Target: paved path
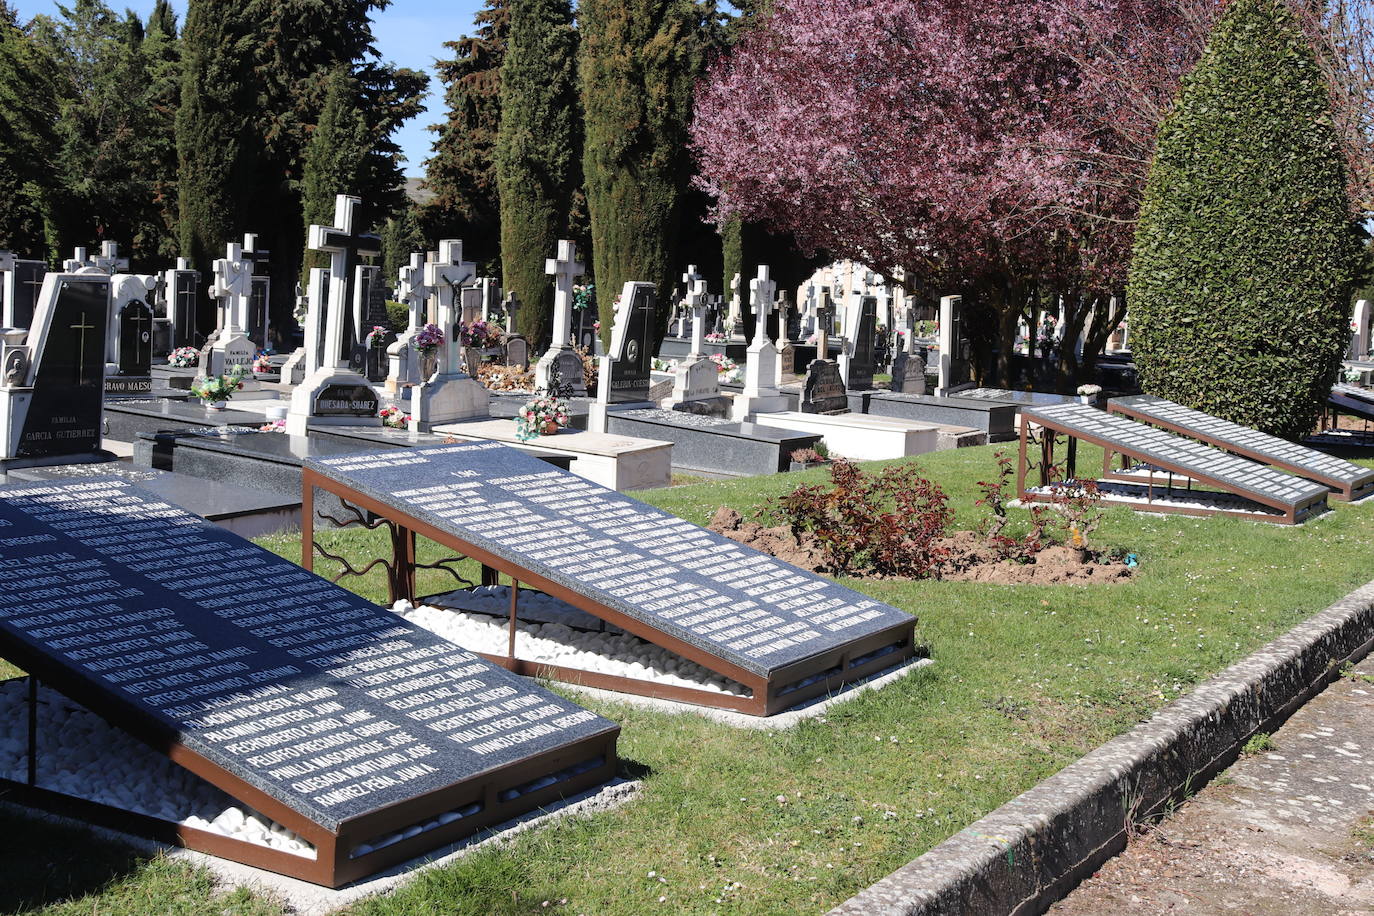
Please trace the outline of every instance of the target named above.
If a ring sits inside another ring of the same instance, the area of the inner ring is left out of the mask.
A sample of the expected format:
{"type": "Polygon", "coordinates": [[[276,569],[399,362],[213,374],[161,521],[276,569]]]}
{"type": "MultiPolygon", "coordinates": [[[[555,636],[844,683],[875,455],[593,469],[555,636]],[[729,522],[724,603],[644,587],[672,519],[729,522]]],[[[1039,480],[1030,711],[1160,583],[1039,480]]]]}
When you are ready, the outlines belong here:
{"type": "Polygon", "coordinates": [[[1048,912],[1060,916],[1179,913],[1239,916],[1349,916],[1374,914],[1374,659],[1373,655],[1298,711],[1272,738],[1273,749],[1245,756],[1162,822],[1141,832],[1128,848],[1048,912]]]}

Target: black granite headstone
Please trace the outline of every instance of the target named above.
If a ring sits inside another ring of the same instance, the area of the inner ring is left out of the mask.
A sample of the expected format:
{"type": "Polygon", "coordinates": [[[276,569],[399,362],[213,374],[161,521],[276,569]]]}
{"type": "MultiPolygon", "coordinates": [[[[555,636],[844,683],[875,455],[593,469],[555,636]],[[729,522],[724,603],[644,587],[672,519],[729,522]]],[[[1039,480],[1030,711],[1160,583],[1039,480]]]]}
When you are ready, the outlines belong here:
{"type": "Polygon", "coordinates": [[[634,286],[633,298],[628,308],[626,333],[620,339],[622,352],[612,353],[609,402],[614,404],[643,402],[648,400],[651,381],[655,311],[655,291],[650,284],[634,286]]]}
{"type": "MultiPolygon", "coordinates": [[[[8,598],[0,607],[0,651],[42,659],[55,686],[79,685],[85,704],[114,723],[186,749],[328,830],[433,793],[443,805],[442,791],[483,772],[616,729],[613,724],[250,543],[185,512],[123,480],[99,478],[0,489],[0,545],[10,570],[1,572],[8,598]]],[[[436,807],[417,816],[435,817],[447,808],[436,807]]]]}
{"type": "Polygon", "coordinates": [[[379,383],[386,381],[389,369],[387,347],[396,340],[396,335],[388,329],[380,331],[372,331],[366,338],[367,347],[364,375],[370,382],[379,383]]]}
{"type": "Polygon", "coordinates": [[[16,458],[34,458],[91,453],[99,449],[109,291],[108,279],[87,282],[61,281],[46,338],[35,358],[37,365],[33,392],[16,449],[16,458]]]}
{"type": "Polygon", "coordinates": [[[30,260],[16,260],[14,267],[14,295],[13,322],[15,327],[26,328],[30,326],[47,269],[46,262],[30,260]]]}
{"type": "Polygon", "coordinates": [[[121,310],[119,316],[118,372],[122,375],[133,376],[147,376],[151,369],[152,351],[152,331],[153,321],[152,310],[142,301],[135,300],[126,304],[121,310]]]}
{"type": "Polygon", "coordinates": [[[595,602],[755,674],[765,676],[851,642],[912,623],[908,614],[678,518],[498,443],[479,442],[306,461],[308,468],[595,602]]]}
{"type": "Polygon", "coordinates": [[[808,368],[804,381],[803,393],[799,406],[800,412],[822,414],[848,411],[848,398],[846,386],[836,363],[830,360],[818,359],[812,362],[808,368]]]}
{"type": "Polygon", "coordinates": [[[848,372],[847,385],[850,390],[871,390],[873,386],[873,377],[875,369],[876,315],[877,297],[866,296],[861,299],[859,319],[856,326],[852,354],[848,362],[848,372]]]}
{"type": "Polygon", "coordinates": [[[599,333],[594,325],[598,320],[598,312],[591,308],[574,309],[572,310],[571,325],[571,334],[574,345],[585,349],[589,353],[594,353],[596,340],[599,333]]]}
{"type": "Polygon", "coordinates": [[[369,386],[336,384],[325,387],[316,398],[312,416],[321,417],[350,417],[373,418],[377,416],[379,411],[379,402],[376,394],[369,386]]]}

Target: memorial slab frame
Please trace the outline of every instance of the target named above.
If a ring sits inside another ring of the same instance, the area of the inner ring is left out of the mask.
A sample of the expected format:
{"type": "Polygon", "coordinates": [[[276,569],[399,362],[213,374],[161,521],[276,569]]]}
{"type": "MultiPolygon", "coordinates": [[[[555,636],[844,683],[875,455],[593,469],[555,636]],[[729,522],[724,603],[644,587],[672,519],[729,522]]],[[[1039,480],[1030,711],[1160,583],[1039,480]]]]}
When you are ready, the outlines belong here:
{"type": "Polygon", "coordinates": [[[321,472],[312,462],[305,467],[302,482],[302,567],[311,570],[317,548],[314,535],[316,489],[388,526],[391,533],[392,557],[374,559],[365,569],[379,563],[387,567],[392,600],[416,601],[416,537],[423,537],[483,565],[483,585],[495,585],[503,574],[511,580],[509,615],[510,638],[506,655],[479,653],[482,657],[519,675],[548,677],[573,684],[734,711],[765,718],[916,657],[914,617],[762,674],[744,667],[586,595],[552,577],[527,568],[460,535],[321,472]],[[745,697],[653,681],[606,674],[520,658],[515,653],[518,596],[522,587],[540,591],[744,686],[751,694],[745,697]]]}
{"type": "Polygon", "coordinates": [[[1020,499],[1029,502],[1050,502],[1055,464],[1054,451],[1057,437],[1067,438],[1067,453],[1062,480],[1077,479],[1076,444],[1081,440],[1103,448],[1104,453],[1102,479],[1138,483],[1143,479],[1143,498],[1104,491],[1103,503],[1125,505],[1136,510],[1204,516],[1223,515],[1287,525],[1298,524],[1326,510],[1327,487],[1285,474],[1142,423],[1084,405],[1066,404],[1052,407],[1025,408],[1021,411],[1017,487],[1020,499]],[[1172,476],[1188,482],[1187,492],[1197,494],[1190,487],[1194,480],[1226,495],[1226,502],[1211,506],[1184,503],[1172,497],[1172,476]],[[1260,481],[1261,485],[1279,486],[1296,491],[1293,499],[1285,499],[1255,486],[1224,477],[1206,464],[1220,460],[1260,481]],[[1147,467],[1148,475],[1113,472],[1112,465],[1117,456],[1147,467]],[[1155,483],[1156,469],[1170,476],[1170,482],[1161,488],[1155,483]],[[1027,487],[1027,479],[1032,471],[1039,471],[1040,485],[1027,487]]]}
{"type": "Polygon", "coordinates": [[[1355,501],[1374,494],[1374,472],[1318,451],[1223,420],[1158,397],[1141,395],[1110,399],[1107,411],[1183,436],[1200,441],[1215,448],[1284,470],[1328,487],[1335,498],[1345,501],[1355,501]]]}
{"type": "MultiPolygon", "coordinates": [[[[611,780],[618,769],[615,748],[620,728],[604,721],[591,733],[565,739],[561,744],[491,765],[466,775],[442,769],[432,782],[432,787],[327,824],[232,770],[229,764],[188,743],[170,722],[162,721],[147,707],[104,685],[56,648],[48,649],[8,626],[0,626],[0,655],[29,673],[28,771],[26,780],[0,779],[0,787],[11,800],[55,813],[77,817],[114,829],[178,845],[335,889],[537,808],[611,780]],[[239,802],[289,829],[315,848],[313,858],[48,789],[37,783],[35,693],[40,681],[239,802]],[[373,841],[427,823],[438,825],[375,847],[373,841]],[[479,806],[445,822],[443,815],[479,806]]],[[[197,519],[187,523],[217,542],[241,540],[197,519]]],[[[55,487],[32,484],[0,490],[5,495],[21,490],[50,490],[55,487]]],[[[110,481],[125,492],[140,492],[123,481],[110,481]]],[[[299,569],[279,560],[282,568],[299,569]]],[[[159,600],[155,589],[147,600],[159,600]]],[[[370,605],[371,613],[386,614],[370,605]]],[[[368,604],[353,596],[359,607],[368,604]]]]}

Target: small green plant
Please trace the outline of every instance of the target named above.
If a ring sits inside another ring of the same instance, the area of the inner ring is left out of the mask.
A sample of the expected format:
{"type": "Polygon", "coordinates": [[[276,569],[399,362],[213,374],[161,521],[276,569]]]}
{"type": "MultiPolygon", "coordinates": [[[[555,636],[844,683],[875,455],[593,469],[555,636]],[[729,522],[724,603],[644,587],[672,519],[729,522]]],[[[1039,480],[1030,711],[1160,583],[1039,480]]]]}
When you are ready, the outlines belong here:
{"type": "Polygon", "coordinates": [[[204,402],[228,401],[243,385],[244,372],[242,367],[236,367],[228,373],[221,375],[197,377],[190,388],[191,393],[204,402]]]}
{"type": "Polygon", "coordinates": [[[1372,675],[1357,671],[1352,663],[1347,661],[1339,668],[1339,674],[1342,679],[1349,679],[1359,681],[1368,684],[1374,684],[1374,675],[1372,675]]]}
{"type": "Polygon", "coordinates": [[[1003,559],[1028,560],[1047,545],[1046,529],[1050,521],[1048,507],[1038,505],[1030,507],[1031,529],[1025,536],[1019,539],[1003,534],[1009,519],[1006,509],[1006,494],[1012,478],[1014,465],[1006,450],[1002,449],[993,454],[998,468],[997,479],[990,481],[978,481],[976,485],[981,496],[974,505],[988,507],[992,512],[992,517],[981,520],[979,529],[1003,559]]]}
{"type": "Polygon", "coordinates": [[[1273,751],[1276,747],[1271,735],[1267,733],[1257,733],[1247,740],[1242,749],[1242,754],[1246,756],[1251,756],[1266,752],[1273,751]]]}
{"type": "Polygon", "coordinates": [[[1374,849],[1374,812],[1363,817],[1351,827],[1351,837],[1367,848],[1374,849]]]}

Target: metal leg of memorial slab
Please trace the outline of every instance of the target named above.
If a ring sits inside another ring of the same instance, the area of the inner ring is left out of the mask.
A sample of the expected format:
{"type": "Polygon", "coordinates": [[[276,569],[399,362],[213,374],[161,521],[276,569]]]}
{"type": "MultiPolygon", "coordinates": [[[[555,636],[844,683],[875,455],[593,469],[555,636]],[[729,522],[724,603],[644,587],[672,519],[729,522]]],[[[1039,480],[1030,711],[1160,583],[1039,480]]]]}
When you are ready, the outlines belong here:
{"type": "Polygon", "coordinates": [[[517,613],[519,589],[519,582],[512,578],[510,590],[509,615],[509,632],[508,655],[511,659],[515,659],[516,649],[517,625],[517,613]]]}
{"type": "Polygon", "coordinates": [[[481,585],[485,587],[491,587],[499,585],[499,571],[483,563],[481,575],[481,585]]]}
{"type": "Polygon", "coordinates": [[[314,484],[311,478],[311,472],[307,470],[303,474],[301,515],[302,523],[302,568],[309,572],[313,572],[314,551],[314,484]]]}
{"type": "Polygon", "coordinates": [[[37,730],[38,678],[30,673],[28,686],[27,713],[28,738],[27,759],[27,785],[36,786],[37,730]]]}
{"type": "Polygon", "coordinates": [[[1066,474],[1066,480],[1073,480],[1077,478],[1076,469],[1077,448],[1078,440],[1072,436],[1068,438],[1067,447],[1066,474]]]}
{"type": "Polygon", "coordinates": [[[1020,417],[1020,434],[1017,479],[1017,489],[1019,498],[1026,499],[1026,490],[1025,486],[1027,467],[1027,442],[1029,427],[1028,419],[1023,413],[1020,417]]]}

